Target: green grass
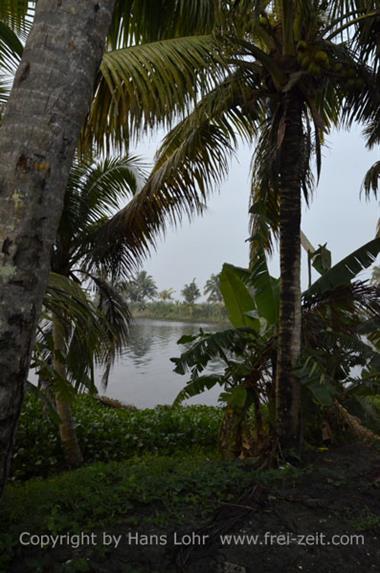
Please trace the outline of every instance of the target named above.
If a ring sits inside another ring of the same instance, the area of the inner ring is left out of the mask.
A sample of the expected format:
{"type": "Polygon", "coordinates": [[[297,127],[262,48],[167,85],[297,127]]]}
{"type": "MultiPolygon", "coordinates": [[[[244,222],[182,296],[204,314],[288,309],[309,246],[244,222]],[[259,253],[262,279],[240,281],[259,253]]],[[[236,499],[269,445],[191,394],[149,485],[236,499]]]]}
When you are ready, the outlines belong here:
{"type": "MultiPolygon", "coordinates": [[[[178,451],[184,452],[196,449],[204,451],[215,450],[222,413],[219,408],[203,406],[172,407],[164,406],[143,410],[115,409],[104,406],[90,396],[81,396],[76,399],[73,407],[79,441],[86,463],[92,463],[98,461],[118,461],[148,452],[168,455],[178,451]]],[[[45,477],[64,468],[63,452],[60,443],[57,424],[44,410],[42,402],[35,395],[29,395],[24,404],[20,420],[12,466],[12,479],[26,479],[39,476],[45,477]]]]}
{"type": "Polygon", "coordinates": [[[220,502],[227,502],[238,495],[252,480],[252,471],[247,472],[242,462],[223,462],[216,457],[210,458],[204,454],[191,452],[186,454],[171,456],[146,455],[121,462],[98,463],[45,479],[36,479],[8,485],[0,509],[0,556],[0,572],[10,558],[15,556],[19,547],[19,534],[24,531],[48,534],[73,533],[97,531],[121,523],[132,528],[145,523],[161,528],[169,524],[200,523],[208,517],[220,502]]]}

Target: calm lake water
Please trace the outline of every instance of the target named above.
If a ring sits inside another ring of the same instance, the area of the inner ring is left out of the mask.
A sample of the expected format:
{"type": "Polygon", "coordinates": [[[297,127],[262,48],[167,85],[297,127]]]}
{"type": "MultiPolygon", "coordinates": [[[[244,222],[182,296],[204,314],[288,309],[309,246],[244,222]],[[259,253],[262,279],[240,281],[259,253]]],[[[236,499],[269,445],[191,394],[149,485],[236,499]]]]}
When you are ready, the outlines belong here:
{"type": "MultiPolygon", "coordinates": [[[[131,328],[129,345],[126,349],[124,356],[120,359],[111,372],[107,390],[99,389],[100,393],[138,407],[152,407],[158,404],[171,404],[179,392],[189,379],[188,375],[181,376],[173,372],[174,364],[170,361],[170,357],[179,357],[184,347],[177,344],[178,339],[185,334],[196,334],[200,327],[207,331],[214,331],[221,327],[217,325],[196,324],[145,319],[137,319],[131,328]]],[[[212,405],[216,405],[220,390],[220,386],[186,402],[212,405]]]]}

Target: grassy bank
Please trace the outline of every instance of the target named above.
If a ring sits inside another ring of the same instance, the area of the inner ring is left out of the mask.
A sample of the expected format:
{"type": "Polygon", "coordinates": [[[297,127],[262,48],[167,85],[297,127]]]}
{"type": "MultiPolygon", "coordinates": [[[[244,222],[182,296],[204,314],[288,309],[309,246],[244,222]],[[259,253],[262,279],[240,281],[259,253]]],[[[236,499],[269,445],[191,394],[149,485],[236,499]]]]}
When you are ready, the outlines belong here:
{"type": "MultiPolygon", "coordinates": [[[[99,463],[43,480],[36,479],[8,486],[0,512],[0,556],[0,571],[6,571],[10,561],[21,559],[24,554],[28,554],[24,566],[27,571],[54,570],[47,568],[47,551],[41,551],[35,555],[22,548],[19,542],[19,534],[26,531],[34,534],[57,535],[69,532],[73,534],[111,529],[121,522],[123,528],[147,527],[155,529],[169,526],[174,523],[179,526],[188,523],[203,523],[222,500],[230,500],[249,483],[249,477],[244,472],[240,464],[227,463],[209,458],[204,454],[191,452],[167,456],[147,454],[122,462],[99,463]]],[[[92,571],[97,569],[82,569],[81,551],[65,551],[54,559],[63,563],[53,571],[92,571]]],[[[93,553],[93,558],[99,558],[102,552],[101,548],[93,553]]]]}
{"type": "Polygon", "coordinates": [[[214,455],[175,452],[170,456],[146,454],[120,462],[98,463],[45,479],[35,479],[8,485],[0,511],[0,571],[10,573],[76,573],[83,572],[106,573],[176,573],[180,571],[191,573],[214,573],[227,570],[249,573],[293,572],[300,570],[310,573],[331,573],[342,570],[352,573],[378,571],[378,536],[380,532],[380,502],[378,492],[379,450],[359,444],[352,444],[329,451],[314,453],[303,468],[283,467],[277,470],[255,471],[249,461],[223,462],[214,455]],[[257,535],[261,544],[221,543],[221,535],[257,535]],[[190,547],[174,545],[173,538],[181,539],[192,533],[206,536],[205,547],[196,543],[190,547]],[[284,535],[290,533],[295,539],[316,534],[327,544],[283,543],[284,535]],[[22,531],[28,544],[28,531],[35,536],[37,546],[22,545],[19,538],[22,531]],[[121,538],[118,545],[104,543],[104,533],[121,538]],[[96,543],[90,544],[79,537],[85,533],[95,535],[96,543]],[[129,540],[130,535],[146,536],[147,542],[134,543],[129,540]],[[330,544],[331,536],[342,536],[342,543],[330,544]],[[42,533],[46,546],[42,550],[37,541],[42,533]],[[63,536],[56,548],[52,547],[52,539],[63,536]],[[263,543],[270,532],[271,543],[263,543]],[[167,543],[157,543],[155,539],[166,539],[167,543]]]}
{"type": "Polygon", "coordinates": [[[227,314],[224,305],[203,303],[191,305],[177,302],[167,302],[160,301],[156,302],[150,302],[145,304],[144,308],[139,307],[139,305],[131,305],[132,315],[136,318],[145,318],[176,321],[192,322],[224,323],[228,322],[227,314]]]}

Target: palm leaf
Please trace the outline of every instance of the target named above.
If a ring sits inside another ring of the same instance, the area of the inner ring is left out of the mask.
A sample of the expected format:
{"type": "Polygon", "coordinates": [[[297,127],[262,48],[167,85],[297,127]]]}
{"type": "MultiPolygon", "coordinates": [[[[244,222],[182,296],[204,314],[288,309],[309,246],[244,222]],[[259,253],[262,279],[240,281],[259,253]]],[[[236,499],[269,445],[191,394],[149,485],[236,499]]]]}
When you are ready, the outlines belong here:
{"type": "Polygon", "coordinates": [[[30,29],[35,10],[36,0],[1,0],[0,5],[0,21],[4,23],[16,33],[20,35],[27,33],[30,29]]]}
{"type": "Polygon", "coordinates": [[[136,43],[137,44],[176,37],[186,36],[192,34],[208,34],[214,29],[219,2],[214,0],[116,0],[112,27],[109,39],[110,45],[115,49],[136,43]]]}
{"type": "Polygon", "coordinates": [[[109,373],[116,358],[121,355],[127,342],[131,317],[128,307],[121,295],[109,284],[101,278],[94,276],[89,276],[94,282],[96,286],[96,296],[94,300],[90,299],[79,283],[55,273],[50,273],[49,284],[44,300],[44,310],[42,326],[38,339],[39,367],[48,363],[48,357],[52,350],[49,340],[51,330],[49,325],[52,316],[59,321],[65,331],[67,350],[64,358],[68,379],[78,391],[84,388],[94,391],[95,387],[94,373],[96,364],[104,368],[103,383],[107,384],[109,373]]]}
{"type": "Polygon", "coordinates": [[[102,378],[103,388],[107,387],[110,371],[114,364],[117,358],[121,356],[124,351],[129,339],[129,326],[132,319],[129,307],[124,298],[116,288],[106,281],[99,277],[91,275],[91,277],[96,287],[97,310],[104,316],[107,327],[104,331],[104,337],[102,347],[96,359],[99,365],[103,366],[104,372],[102,378]]]}
{"type": "Polygon", "coordinates": [[[2,107],[7,101],[11,89],[11,85],[13,80],[13,76],[21,58],[23,47],[16,33],[6,24],[0,20],[0,106],[2,107]]]}
{"type": "Polygon", "coordinates": [[[238,328],[230,329],[213,333],[206,333],[201,330],[199,334],[194,336],[184,336],[178,342],[178,344],[185,344],[194,343],[191,347],[184,351],[179,358],[173,358],[169,359],[176,365],[174,371],[179,374],[184,375],[190,369],[192,373],[192,377],[196,377],[206,368],[210,361],[217,359],[221,359],[229,366],[229,360],[225,353],[235,353],[240,354],[244,352],[247,347],[252,347],[258,349],[262,343],[256,332],[250,328],[244,327],[238,328]]]}
{"type": "Polygon", "coordinates": [[[101,64],[101,74],[82,139],[82,148],[89,149],[94,140],[98,147],[105,144],[109,150],[113,146],[123,147],[128,139],[129,132],[135,135],[148,128],[154,128],[161,124],[166,126],[181,115],[185,115],[197,99],[210,88],[212,80],[218,81],[222,72],[218,59],[216,40],[210,35],[177,38],[138,45],[106,53],[101,64]]]}
{"type": "Polygon", "coordinates": [[[98,161],[76,162],[72,168],[66,193],[63,213],[60,223],[56,244],[56,248],[53,254],[53,268],[61,273],[61,268],[69,266],[72,270],[76,266],[82,270],[93,271],[103,274],[112,274],[116,277],[129,274],[133,264],[125,244],[109,242],[110,250],[102,243],[101,257],[97,250],[103,228],[121,206],[141,190],[146,177],[144,164],[135,156],[122,157],[106,158],[98,161]]]}
{"type": "Polygon", "coordinates": [[[367,172],[364,179],[363,184],[363,189],[367,198],[369,198],[371,191],[374,193],[375,199],[377,199],[378,188],[379,184],[380,170],[380,161],[376,161],[367,172]]]}
{"type": "Polygon", "coordinates": [[[246,100],[247,74],[239,72],[233,74],[207,95],[188,117],[177,125],[165,139],[157,157],[155,166],[145,186],[121,212],[114,217],[106,227],[102,241],[104,245],[116,240],[127,245],[135,261],[144,257],[155,244],[157,236],[165,231],[166,223],[176,224],[181,221],[183,215],[192,216],[203,212],[208,195],[213,188],[220,183],[228,171],[229,159],[238,143],[239,135],[250,141],[255,133],[255,115],[260,106],[260,100],[252,109],[246,100]]]}

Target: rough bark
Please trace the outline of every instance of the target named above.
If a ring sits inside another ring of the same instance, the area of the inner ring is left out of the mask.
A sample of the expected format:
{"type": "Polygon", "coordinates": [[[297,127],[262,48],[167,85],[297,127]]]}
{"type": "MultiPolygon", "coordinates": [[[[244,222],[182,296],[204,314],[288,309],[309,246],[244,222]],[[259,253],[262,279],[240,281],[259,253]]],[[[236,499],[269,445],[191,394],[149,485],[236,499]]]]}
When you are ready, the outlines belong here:
{"type": "MultiPolygon", "coordinates": [[[[60,437],[65,459],[68,466],[73,467],[79,467],[83,462],[83,458],[77,437],[70,403],[57,391],[55,398],[56,409],[60,420],[59,429],[60,437]]],[[[54,348],[53,367],[60,377],[66,379],[66,368],[62,358],[66,355],[65,333],[63,327],[57,319],[53,318],[53,340],[54,348]]]]}
{"type": "Polygon", "coordinates": [[[34,24],[24,51],[0,130],[0,494],[8,472],[15,433],[23,396],[23,389],[28,370],[35,329],[48,279],[50,254],[61,214],[65,189],[75,149],[93,93],[95,79],[104,49],[105,39],[110,26],[114,0],[39,0],[34,24]]]}
{"type": "Polygon", "coordinates": [[[285,131],[281,149],[280,168],[280,263],[281,273],[278,354],[276,370],[276,406],[277,428],[280,445],[283,450],[298,449],[300,444],[300,426],[301,392],[299,380],[294,372],[301,351],[301,293],[300,280],[301,184],[304,174],[304,139],[302,121],[302,103],[298,98],[296,92],[291,92],[285,102],[285,131]]]}

